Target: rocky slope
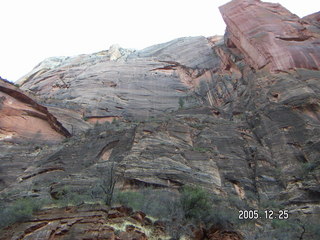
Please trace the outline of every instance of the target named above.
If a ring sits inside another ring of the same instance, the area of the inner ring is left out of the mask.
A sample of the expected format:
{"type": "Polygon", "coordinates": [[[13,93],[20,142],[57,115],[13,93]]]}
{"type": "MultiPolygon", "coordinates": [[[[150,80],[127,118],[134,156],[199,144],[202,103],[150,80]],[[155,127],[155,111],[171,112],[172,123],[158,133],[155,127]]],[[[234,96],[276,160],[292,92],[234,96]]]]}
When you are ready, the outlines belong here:
{"type": "MultiPolygon", "coordinates": [[[[31,145],[23,142],[18,145],[12,143],[9,138],[1,142],[0,186],[2,205],[8,206],[20,198],[30,198],[39,200],[61,201],[70,196],[80,196],[83,200],[77,203],[102,201],[105,195],[101,186],[109,181],[110,176],[116,179],[115,191],[136,194],[145,189],[152,192],[146,203],[154,202],[158,205],[166,205],[169,198],[181,195],[183,186],[198,186],[209,192],[216,212],[222,212],[224,217],[216,217],[193,227],[194,231],[187,231],[191,227],[171,208],[161,212],[166,214],[165,234],[173,236],[172,225],[193,239],[316,239],[320,236],[315,219],[320,217],[320,141],[320,70],[320,45],[318,13],[300,19],[279,5],[253,0],[234,0],[219,8],[228,26],[224,37],[203,37],[183,38],[137,51],[126,50],[114,45],[108,51],[69,58],[52,58],[40,64],[20,82],[22,91],[10,85],[9,89],[25,96],[26,92],[45,107],[47,125],[61,135],[68,136],[69,131],[73,136],[58,144],[50,145],[45,144],[31,145]],[[266,209],[290,211],[289,220],[273,220],[264,218],[248,221],[234,220],[239,218],[239,210],[259,209],[262,215],[266,209]],[[56,125],[50,125],[52,118],[56,125]]],[[[81,240],[78,230],[88,232],[88,239],[98,239],[106,232],[110,239],[153,239],[147,233],[134,237],[125,235],[109,227],[113,219],[108,217],[108,211],[100,205],[94,212],[94,216],[83,214],[82,207],[71,209],[70,220],[53,218],[57,214],[69,214],[53,207],[45,212],[46,216],[36,215],[24,223],[8,227],[3,233],[6,239],[67,239],[71,233],[81,240]],[[92,230],[91,221],[99,224],[99,230],[92,230]],[[18,237],[15,228],[20,229],[18,237]],[[57,229],[62,233],[56,236],[57,229]],[[74,223],[78,226],[71,230],[74,223]]],[[[38,129],[23,126],[19,133],[23,139],[25,131],[37,133],[38,129]]],[[[17,117],[25,115],[27,107],[23,105],[17,113],[17,117]]],[[[9,117],[8,111],[1,111],[2,120],[9,117]]],[[[35,106],[40,106],[28,97],[26,102],[35,106]]],[[[43,133],[47,128],[37,125],[43,133]]],[[[154,221],[149,228],[154,229],[154,221]]]]}
{"type": "Polygon", "coordinates": [[[95,205],[83,205],[79,207],[72,207],[48,209],[37,213],[28,223],[16,225],[8,229],[5,236],[1,236],[0,239],[6,239],[10,238],[15,239],[80,239],[75,236],[81,236],[81,239],[138,239],[142,240],[154,235],[160,237],[165,236],[160,224],[154,223],[141,212],[133,212],[132,209],[123,207],[115,207],[110,209],[105,206],[95,205]],[[144,232],[150,231],[149,232],[148,237],[144,232]]]}
{"type": "MultiPolygon", "coordinates": [[[[130,208],[121,206],[110,208],[95,204],[97,205],[84,205],[76,207],[71,207],[47,209],[38,212],[34,217],[24,224],[16,224],[6,230],[5,235],[0,236],[0,239],[28,239],[32,240],[37,239],[113,239],[117,240],[126,239],[135,239],[139,240],[154,239],[165,239],[169,238],[165,231],[163,222],[159,221],[154,222],[142,212],[138,211],[134,211],[130,208]]],[[[216,228],[212,228],[206,234],[210,240],[220,239],[225,240],[239,240],[239,235],[234,232],[229,232],[216,228]]],[[[200,233],[194,230],[193,235],[196,239],[200,233]]]]}

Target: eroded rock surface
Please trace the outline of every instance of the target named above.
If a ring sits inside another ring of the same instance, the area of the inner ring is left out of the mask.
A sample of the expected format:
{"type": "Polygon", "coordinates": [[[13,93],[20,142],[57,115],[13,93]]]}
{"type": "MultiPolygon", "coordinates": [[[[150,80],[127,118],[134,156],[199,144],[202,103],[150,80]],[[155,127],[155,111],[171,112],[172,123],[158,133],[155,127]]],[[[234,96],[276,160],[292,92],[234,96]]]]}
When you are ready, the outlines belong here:
{"type": "Polygon", "coordinates": [[[201,78],[206,78],[205,74],[208,69],[219,69],[219,60],[206,38],[202,37],[176,39],[167,43],[150,47],[140,51],[130,52],[113,47],[103,54],[83,55],[66,59],[60,59],[57,64],[52,64],[46,69],[47,61],[37,67],[22,80],[22,89],[30,91],[46,100],[44,104],[60,107],[62,101],[67,103],[64,107],[77,111],[87,120],[103,122],[115,117],[135,118],[144,119],[148,117],[166,113],[179,108],[179,97],[186,97],[188,90],[195,87],[201,78]],[[113,57],[116,51],[118,57],[113,57]]]}
{"type": "Polygon", "coordinates": [[[15,225],[1,232],[0,240],[4,240],[11,239],[30,240],[68,239],[90,239],[94,240],[103,239],[134,239],[145,240],[156,236],[161,237],[157,232],[157,228],[153,224],[151,220],[146,218],[145,215],[141,215],[141,218],[137,221],[138,212],[133,212],[133,209],[122,207],[108,208],[102,205],[84,205],[76,207],[51,208],[38,212],[33,218],[23,224],[15,225]]]}
{"type": "Polygon", "coordinates": [[[303,20],[307,21],[312,24],[318,27],[319,29],[320,27],[320,11],[317,12],[309,15],[308,15],[304,17],[303,16],[303,20]]]}
{"type": "MultiPolygon", "coordinates": [[[[142,212],[138,211],[133,211],[131,208],[120,206],[109,208],[100,204],[81,204],[83,205],[58,208],[48,208],[38,212],[33,218],[20,224],[16,224],[1,231],[0,240],[7,240],[11,239],[18,240],[48,240],[55,239],[60,240],[64,239],[95,240],[105,239],[118,240],[130,240],[167,239],[168,235],[163,227],[161,222],[152,220],[142,212]]],[[[242,240],[242,236],[236,232],[228,231],[224,231],[218,228],[211,228],[207,233],[203,233],[203,236],[199,238],[198,234],[189,239],[203,239],[206,237],[211,240],[242,240]]]]}
{"type": "MultiPolygon", "coordinates": [[[[54,146],[1,143],[0,183],[1,199],[7,204],[23,197],[58,200],[66,190],[77,195],[89,195],[92,201],[101,200],[99,186],[110,174],[110,167],[114,165],[117,178],[116,189],[120,191],[146,189],[166,189],[177,195],[184,185],[200,186],[210,191],[210,196],[215,197],[217,205],[223,204],[237,215],[240,209],[287,209],[291,215],[287,225],[275,227],[276,221],[258,220],[252,225],[237,225],[238,230],[247,239],[306,239],[318,239],[310,226],[311,219],[318,219],[320,206],[320,109],[319,32],[317,24],[318,13],[300,19],[279,5],[250,0],[234,0],[220,8],[228,27],[224,40],[220,37],[209,37],[182,38],[137,51],[127,51],[115,46],[102,54],[84,55],[64,60],[44,71],[37,69],[24,81],[22,88],[35,94],[39,99],[74,136],[68,140],[54,146]]],[[[241,239],[240,234],[230,229],[220,229],[215,221],[210,231],[195,231],[201,240],[205,237],[212,239],[241,239]]],[[[130,239],[126,232],[119,239],[130,239]]]]}
{"type": "Polygon", "coordinates": [[[26,95],[16,87],[9,83],[1,79],[0,80],[0,140],[5,140],[24,139],[24,141],[33,141],[37,142],[46,141],[50,142],[59,141],[64,138],[70,136],[70,134],[45,107],[39,104],[26,95]]]}
{"type": "Polygon", "coordinates": [[[310,23],[303,21],[297,16],[293,14],[279,4],[267,3],[256,0],[234,0],[220,7],[223,18],[226,22],[230,40],[244,55],[248,63],[255,69],[260,69],[266,66],[273,71],[285,71],[290,69],[301,68],[311,69],[315,70],[320,69],[320,55],[319,32],[309,27],[310,23]]]}

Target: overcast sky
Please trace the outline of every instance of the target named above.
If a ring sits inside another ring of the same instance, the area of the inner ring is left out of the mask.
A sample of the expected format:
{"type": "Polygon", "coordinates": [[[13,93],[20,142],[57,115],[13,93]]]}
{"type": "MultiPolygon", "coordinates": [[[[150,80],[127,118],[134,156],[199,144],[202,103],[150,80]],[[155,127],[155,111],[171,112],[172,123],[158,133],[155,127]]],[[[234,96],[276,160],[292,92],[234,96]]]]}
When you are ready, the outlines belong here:
{"type": "MultiPolygon", "coordinates": [[[[53,56],[67,56],[85,53],[90,53],[108,49],[110,45],[117,43],[122,47],[140,49],[155,44],[186,36],[211,36],[224,33],[225,26],[217,7],[230,1],[226,0],[105,0],[0,0],[1,17],[0,28],[1,33],[0,48],[0,76],[9,80],[14,81],[21,77],[28,72],[43,59],[53,56]]],[[[278,2],[294,13],[301,17],[320,10],[320,0],[272,0],[268,2],[278,2]]]]}

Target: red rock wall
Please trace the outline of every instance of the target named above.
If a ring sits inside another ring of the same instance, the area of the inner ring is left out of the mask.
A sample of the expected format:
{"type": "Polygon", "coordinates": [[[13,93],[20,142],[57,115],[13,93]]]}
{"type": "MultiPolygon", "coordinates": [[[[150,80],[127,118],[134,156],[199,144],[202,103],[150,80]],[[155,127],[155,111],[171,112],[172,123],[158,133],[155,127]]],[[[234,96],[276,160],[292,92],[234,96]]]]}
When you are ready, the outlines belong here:
{"type": "Polygon", "coordinates": [[[234,44],[244,55],[250,66],[256,69],[260,69],[266,66],[272,71],[284,71],[297,68],[320,69],[320,40],[317,34],[311,31],[309,27],[310,23],[301,19],[297,16],[293,14],[279,4],[265,3],[258,0],[234,0],[220,7],[220,11],[224,20],[227,25],[227,30],[230,34],[230,39],[234,44]]]}
{"type": "Polygon", "coordinates": [[[58,141],[66,137],[70,136],[69,132],[65,129],[62,126],[52,114],[43,106],[37,103],[17,88],[7,82],[0,80],[0,140],[10,140],[19,138],[23,138],[32,141],[58,141]]]}

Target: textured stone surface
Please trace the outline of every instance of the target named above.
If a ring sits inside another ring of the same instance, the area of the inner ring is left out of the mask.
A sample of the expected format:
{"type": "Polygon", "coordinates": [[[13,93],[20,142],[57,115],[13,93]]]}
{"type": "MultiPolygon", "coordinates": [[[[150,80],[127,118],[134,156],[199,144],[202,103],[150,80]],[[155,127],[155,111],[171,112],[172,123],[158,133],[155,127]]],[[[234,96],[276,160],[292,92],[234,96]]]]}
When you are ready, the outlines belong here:
{"type": "Polygon", "coordinates": [[[68,56],[52,57],[48,58],[41,62],[36,66],[27,74],[17,81],[18,84],[22,84],[46,72],[63,66],[67,66],[71,64],[74,65],[78,65],[78,66],[84,62],[88,62],[90,64],[95,64],[101,61],[105,60],[118,61],[122,61],[126,59],[128,55],[135,51],[134,50],[124,49],[117,45],[112,45],[108,50],[86,55],[87,54],[83,54],[70,57],[68,56]]]}
{"type": "Polygon", "coordinates": [[[47,141],[52,142],[59,141],[65,137],[69,137],[70,134],[45,107],[37,103],[16,87],[11,84],[4,81],[5,80],[0,79],[0,140],[13,140],[24,139],[24,141],[31,141],[36,142],[47,141]]]}
{"type": "MultiPolygon", "coordinates": [[[[303,239],[318,239],[309,224],[313,218],[319,219],[320,199],[320,80],[320,71],[313,69],[309,56],[318,47],[319,35],[317,24],[317,14],[300,19],[278,5],[255,1],[235,0],[221,8],[228,26],[225,38],[209,37],[182,38],[134,52],[127,51],[115,46],[102,54],[84,55],[66,60],[44,72],[29,77],[21,87],[37,95],[40,103],[45,105],[74,136],[68,140],[54,146],[19,144],[0,142],[0,199],[6,204],[27,196],[37,199],[57,199],[66,187],[73,193],[80,195],[91,192],[95,201],[101,199],[97,187],[106,177],[111,166],[116,164],[117,191],[144,189],[148,187],[154,189],[165,189],[176,195],[183,185],[201,186],[209,191],[219,204],[223,203],[234,213],[244,209],[287,209],[290,213],[290,220],[284,228],[264,219],[237,226],[245,239],[300,239],[303,232],[303,239]],[[280,56],[274,54],[273,47],[277,50],[280,56]],[[257,20],[252,22],[253,13],[257,20]]],[[[194,230],[199,239],[242,239],[241,235],[229,229],[221,229],[216,221],[211,228],[194,230]]],[[[112,210],[107,216],[118,219],[122,214],[112,210]]],[[[143,214],[137,213],[133,219],[142,219],[143,214]]],[[[120,238],[130,238],[125,231],[120,238]]],[[[319,51],[313,55],[316,61],[319,51]]],[[[165,225],[158,221],[157,226],[165,225]]]]}
{"type": "Polygon", "coordinates": [[[206,78],[205,73],[207,69],[219,69],[219,59],[215,54],[206,38],[202,37],[176,39],[167,43],[154,46],[129,54],[124,49],[122,54],[118,48],[113,47],[104,54],[83,55],[63,60],[57,64],[52,64],[49,70],[40,66],[46,66],[46,62],[37,67],[21,81],[22,89],[30,91],[40,97],[46,99],[45,104],[60,107],[62,101],[67,103],[66,107],[77,111],[87,119],[94,118],[107,119],[111,117],[139,118],[143,119],[147,117],[166,113],[179,108],[179,98],[187,95],[188,90],[194,87],[201,77],[206,78]],[[115,51],[123,55],[112,57],[115,51]]]}
{"type": "Polygon", "coordinates": [[[67,239],[89,239],[93,240],[106,239],[116,239],[120,240],[129,239],[136,239],[143,240],[162,236],[155,234],[156,227],[152,224],[147,226],[143,218],[138,222],[134,216],[138,213],[133,212],[133,213],[122,211],[127,209],[119,207],[111,209],[101,205],[83,205],[79,207],[51,208],[39,212],[30,220],[18,225],[14,225],[1,232],[0,240],[7,240],[11,239],[32,240],[67,239]]]}
{"type": "Polygon", "coordinates": [[[320,11],[317,12],[309,15],[308,15],[304,17],[303,16],[303,20],[307,21],[312,24],[318,27],[319,29],[320,27],[320,11]]]}
{"type": "MultiPolygon", "coordinates": [[[[48,208],[38,212],[29,220],[19,224],[15,224],[1,231],[0,240],[9,240],[13,239],[28,240],[49,240],[54,239],[61,240],[65,239],[94,240],[106,239],[115,240],[133,240],[162,239],[168,238],[167,234],[159,225],[158,221],[153,222],[142,213],[122,206],[110,208],[99,204],[84,204],[80,206],[72,206],[60,208],[48,208]]],[[[217,228],[212,228],[206,233],[202,233],[200,237],[197,235],[185,239],[197,239],[201,240],[205,239],[216,240],[243,240],[242,236],[235,232],[227,231],[217,228]]]]}
{"type": "Polygon", "coordinates": [[[287,10],[279,4],[267,3],[256,0],[234,0],[220,7],[220,10],[227,25],[227,30],[230,34],[230,39],[235,46],[242,51],[248,63],[256,69],[260,69],[266,66],[273,71],[284,71],[297,68],[320,69],[320,50],[319,39],[316,33],[312,32],[312,28],[308,28],[308,22],[303,21],[298,17],[287,10]]]}
{"type": "MultiPolygon", "coordinates": [[[[196,184],[219,192],[225,187],[230,188],[223,181],[226,174],[231,176],[241,174],[242,183],[252,190],[252,180],[249,175],[245,158],[239,159],[239,155],[244,154],[243,149],[246,143],[241,136],[241,126],[229,121],[215,119],[207,114],[196,114],[189,112],[176,116],[173,120],[153,121],[138,126],[129,124],[117,127],[113,124],[97,126],[84,135],[75,137],[58,147],[51,150],[50,155],[47,148],[39,146],[37,158],[30,157],[33,161],[32,165],[37,166],[28,168],[23,171],[18,172],[23,166],[16,166],[18,169],[11,169],[19,175],[20,182],[16,185],[15,178],[11,178],[10,170],[2,175],[2,180],[7,186],[13,184],[21,190],[21,194],[28,195],[28,191],[24,193],[23,187],[32,183],[43,186],[37,192],[37,196],[46,197],[49,189],[59,188],[66,184],[76,188],[80,185],[89,190],[97,184],[102,176],[99,172],[106,172],[112,162],[117,162],[119,166],[118,172],[122,177],[118,184],[124,188],[134,186],[147,185],[176,188],[188,184],[196,184]],[[48,180],[53,177],[59,179],[59,184],[52,184],[48,180]],[[70,175],[80,176],[70,179],[70,175]],[[192,117],[192,121],[185,120],[192,117]],[[224,161],[229,163],[224,165],[224,161]]],[[[3,155],[3,159],[19,157],[10,155],[15,151],[3,155]]],[[[31,150],[26,156],[35,154],[31,150]]]]}

